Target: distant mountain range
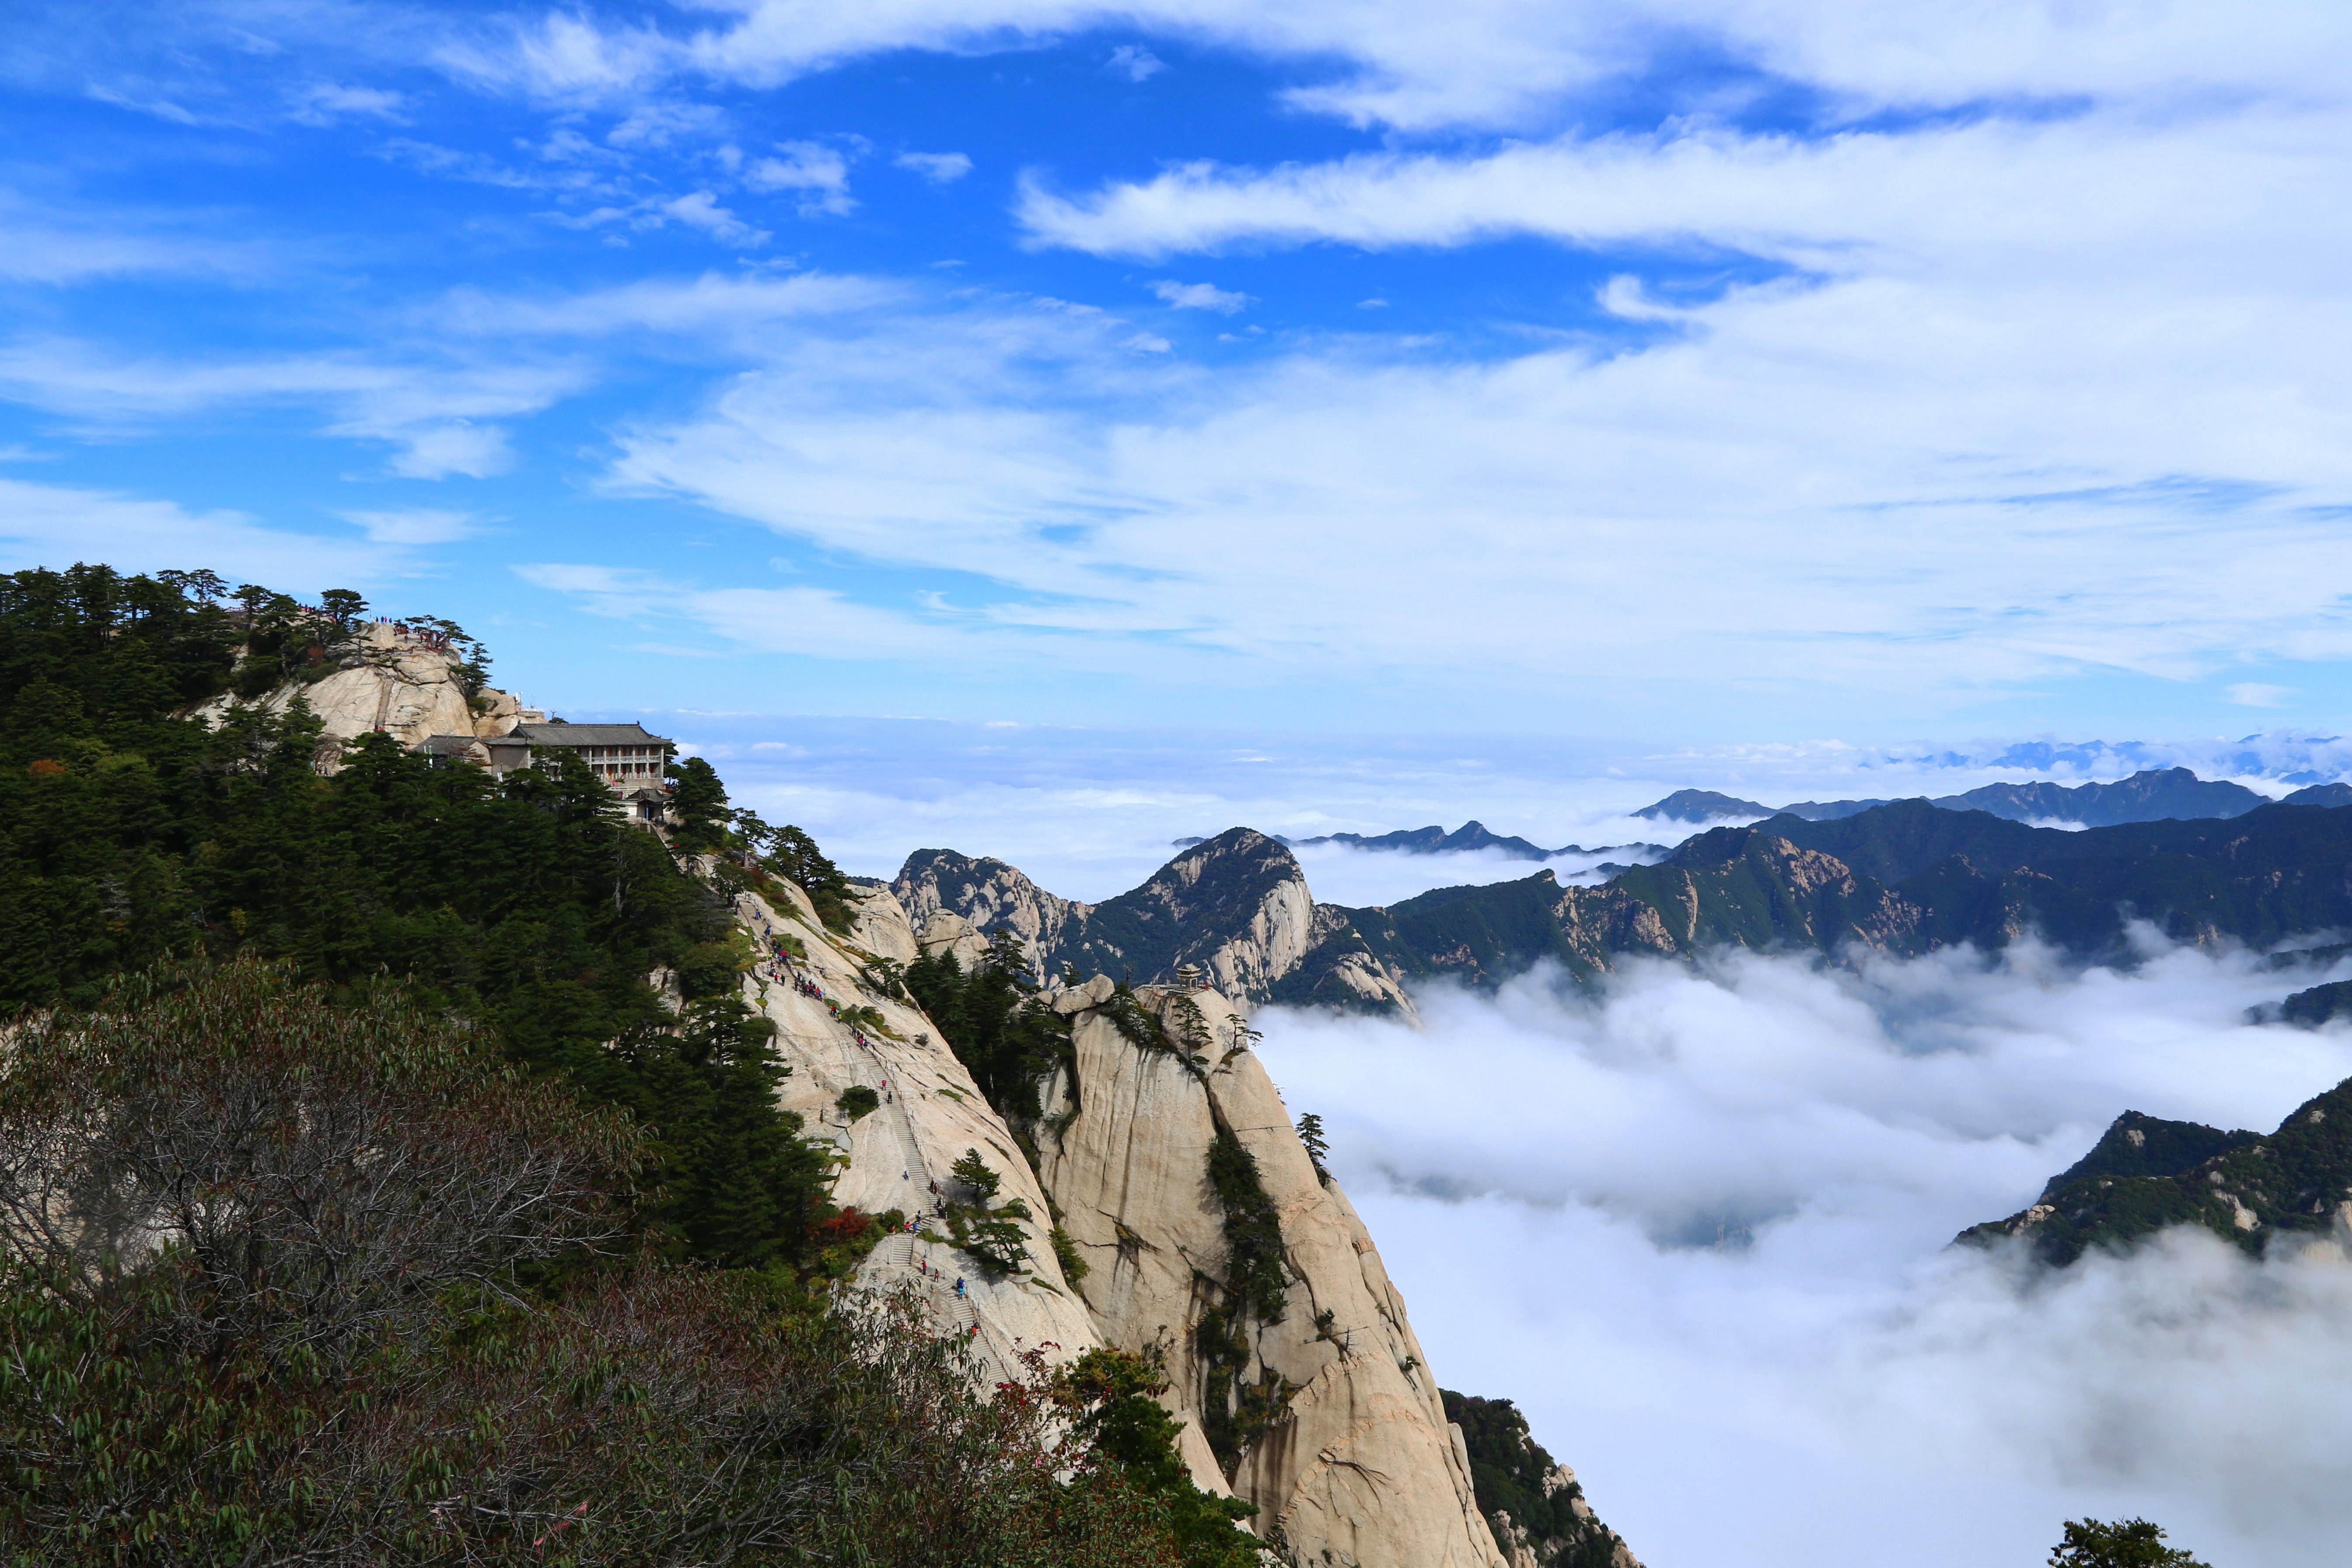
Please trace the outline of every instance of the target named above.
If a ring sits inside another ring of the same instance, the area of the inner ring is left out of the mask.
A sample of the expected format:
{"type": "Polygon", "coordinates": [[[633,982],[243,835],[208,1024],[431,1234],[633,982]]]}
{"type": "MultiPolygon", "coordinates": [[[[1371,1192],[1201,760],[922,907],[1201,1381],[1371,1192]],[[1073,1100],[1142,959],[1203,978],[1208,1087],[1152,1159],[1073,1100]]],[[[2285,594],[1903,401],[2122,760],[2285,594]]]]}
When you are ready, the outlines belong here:
{"type": "MultiPolygon", "coordinates": [[[[2186,767],[2143,771],[2119,782],[2068,786],[2039,782],[1993,784],[1958,795],[1934,798],[1927,803],[1945,809],[1982,811],[2012,821],[2071,822],[2098,827],[2170,819],[2231,818],[2272,803],[2270,797],[2232,782],[2202,780],[2186,767]]],[[[1695,824],[1737,818],[1791,816],[1810,821],[1837,820],[1893,803],[1881,798],[1799,802],[1777,808],[1712,791],[1681,790],[1632,814],[1639,818],[1695,824]]],[[[2352,805],[2352,785],[2335,783],[2308,786],[2287,795],[2280,805],[2352,805]]]]}
{"type": "MultiPolygon", "coordinates": [[[[1067,963],[1145,983],[1197,963],[1228,996],[1412,1016],[1413,986],[1439,977],[1485,989],[1549,961],[1585,983],[1638,957],[1691,959],[1729,946],[1843,957],[1862,951],[1910,956],[1965,943],[1990,952],[2031,934],[2084,960],[2134,963],[2126,924],[2143,920],[2175,941],[2275,948],[2295,937],[2352,930],[2352,790],[2332,784],[2222,817],[2173,818],[2060,831],[1919,799],[1883,804],[1821,821],[1789,814],[1696,834],[1656,864],[1626,868],[1600,887],[1562,886],[1549,868],[1507,882],[1436,889],[1381,909],[1316,903],[1289,847],[1242,827],[1192,845],[1137,889],[1096,906],[1055,898],[1005,863],[929,849],[910,857],[893,888],[921,930],[942,919],[1013,935],[1042,974],[1067,963]]],[[[2018,1235],[2053,1266],[2177,1223],[2199,1224],[2251,1248],[2269,1236],[2352,1224],[2352,1081],[2310,1101],[2267,1137],[2126,1113],[2085,1160],[2054,1178],[2033,1206],[1965,1234],[1971,1244],[2018,1235]]],[[[2352,981],[2307,985],[2257,1015],[2307,1027],[2352,1013],[2352,981]]],[[[2273,968],[2316,977],[2352,948],[2340,943],[2277,953],[2273,968]]]]}
{"type": "MultiPolygon", "coordinates": [[[[1664,845],[1631,844],[1588,848],[1573,844],[1549,850],[1523,837],[1496,835],[1474,819],[1450,833],[1438,825],[1374,836],[1343,833],[1297,839],[1274,835],[1273,841],[1295,849],[1337,844],[1369,851],[1428,855],[1492,851],[1507,858],[1539,862],[1565,856],[1626,854],[1630,857],[1664,853],[1664,845]]],[[[1173,840],[1173,847],[1189,848],[1209,841],[1201,836],[1173,840]]]]}
{"type": "Polygon", "coordinates": [[[1068,963],[1146,982],[1192,961],[1217,971],[1232,994],[1264,1000],[1400,1007],[1411,984],[1444,975],[1487,987],[1549,959],[1584,977],[1610,972],[1630,955],[1689,956],[1727,944],[1836,954],[1853,947],[1908,955],[1961,943],[1999,950],[2029,931],[2082,957],[2127,957],[2126,919],[2147,920],[2178,940],[2271,945],[2296,934],[2352,926],[2352,811],[2273,804],[2230,818],[2171,819],[2064,832],[1912,799],[1818,822],[1791,816],[1700,833],[1654,864],[1628,868],[1598,887],[1562,886],[1549,868],[1512,881],[1435,889],[1386,907],[1355,908],[1315,902],[1290,847],[1244,827],[1191,846],[1138,889],[1095,906],[1055,898],[1004,864],[930,849],[911,857],[894,887],[911,911],[950,910],[982,930],[1011,929],[1044,972],[1068,963]]]}

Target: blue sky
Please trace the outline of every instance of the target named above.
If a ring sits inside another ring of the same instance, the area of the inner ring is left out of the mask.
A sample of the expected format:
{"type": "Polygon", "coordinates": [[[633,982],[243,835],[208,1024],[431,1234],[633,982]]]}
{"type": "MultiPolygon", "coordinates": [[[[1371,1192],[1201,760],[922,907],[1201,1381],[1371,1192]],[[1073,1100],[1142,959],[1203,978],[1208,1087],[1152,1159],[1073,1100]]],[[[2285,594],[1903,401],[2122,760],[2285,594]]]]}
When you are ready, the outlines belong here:
{"type": "Polygon", "coordinates": [[[555,707],[1147,728],[1176,720],[1241,735],[1510,734],[1684,747],[2034,734],[2119,738],[2329,731],[2347,721],[2352,447],[2347,416],[2347,15],[2336,5],[2010,5],[1890,8],[1843,0],[1081,5],[1075,0],[792,0],[549,8],[185,0],[169,6],[18,4],[0,56],[0,556],[191,566],[453,616],[492,643],[502,679],[555,707]]]}

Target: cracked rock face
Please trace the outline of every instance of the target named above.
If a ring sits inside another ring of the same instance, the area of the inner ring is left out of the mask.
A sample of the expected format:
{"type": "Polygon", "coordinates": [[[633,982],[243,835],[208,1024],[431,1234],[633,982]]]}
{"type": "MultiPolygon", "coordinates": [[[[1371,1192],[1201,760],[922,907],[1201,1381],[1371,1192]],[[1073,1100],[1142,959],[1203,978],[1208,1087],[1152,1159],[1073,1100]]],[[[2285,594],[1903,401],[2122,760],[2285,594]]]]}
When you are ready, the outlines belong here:
{"type": "MultiPolygon", "coordinates": [[[[793,968],[842,1006],[874,1006],[885,1026],[854,1028],[768,963],[745,981],[746,997],[780,1026],[779,1047],[792,1068],[781,1100],[845,1156],[835,1200],[872,1212],[920,1208],[958,1155],[973,1147],[1040,1220],[1029,1227],[1026,1273],[989,1283],[951,1247],[901,1235],[884,1241],[859,1268],[861,1285],[913,1290],[940,1331],[969,1338],[983,1378],[1006,1376],[1022,1352],[1042,1346],[1056,1361],[1100,1344],[1163,1356],[1171,1384],[1163,1400],[1184,1424],[1179,1446],[1199,1485],[1258,1504],[1251,1527],[1305,1563],[1349,1563],[1363,1568],[1504,1568],[1505,1561],[1475,1505],[1465,1457],[1398,1295],[1363,1225],[1337,1186],[1318,1180],[1279,1095],[1239,1029],[1237,1008],[1213,990],[1192,993],[1208,1044],[1198,1058],[1134,1044],[1115,1022],[1116,987],[1108,977],[1047,994],[1073,1026],[1074,1062],[1045,1087],[1035,1170],[927,1017],[871,986],[865,958],[947,946],[976,958],[981,939],[960,912],[919,900],[915,920],[888,890],[861,890],[850,936],[829,933],[795,889],[779,905],[744,894],[737,916],[758,937],[789,933],[807,950],[793,968]],[[1234,1373],[1214,1379],[1199,1344],[1202,1318],[1225,1300],[1228,1251],[1223,1208],[1208,1179],[1208,1152],[1222,1128],[1249,1151],[1279,1224],[1289,1278],[1278,1322],[1248,1321],[1240,1381],[1281,1391],[1270,1418],[1225,1466],[1208,1443],[1207,1401],[1233,1398],[1234,1373]],[[1045,1218],[1056,1213],[1090,1268],[1075,1287],[1063,1277],[1045,1218]],[[835,1103],[853,1083],[890,1092],[882,1107],[852,1121],[835,1103]]],[[[1167,1015],[1176,994],[1147,988],[1139,994],[1150,1010],[1167,1015]]]]}
{"type": "MultiPolygon", "coordinates": [[[[1503,1561],[1476,1507],[1465,1460],[1444,1415],[1436,1384],[1369,1234],[1338,1186],[1319,1180],[1278,1093],[1255,1053],[1238,1046],[1236,1009],[1214,992],[1194,993],[1210,1043],[1196,1060],[1134,1045],[1108,1011],[1111,984],[1103,978],[1060,999],[1074,1016],[1075,1071],[1055,1080],[1046,1127],[1066,1117],[1058,1133],[1041,1139],[1043,1179],[1091,1268],[1080,1287],[1105,1342],[1136,1351],[1161,1347],[1173,1383],[1169,1402],[1191,1433],[1206,1429],[1207,1402],[1232,1399],[1234,1383],[1286,1391],[1273,1419],[1217,1478],[1262,1510],[1253,1527],[1318,1563],[1322,1553],[1368,1568],[1484,1568],[1503,1561]],[[1237,1376],[1218,1377],[1197,1341],[1203,1314],[1228,1301],[1223,1213],[1205,1176],[1209,1150],[1222,1127],[1250,1152],[1279,1220],[1290,1281],[1279,1322],[1244,1321],[1249,1347],[1237,1376]]],[[[1187,1453],[1196,1470],[1217,1462],[1204,1442],[1187,1453]]],[[[1145,1002],[1165,1016],[1173,994],[1144,992],[1145,1002]]]]}
{"type": "Polygon", "coordinates": [[[967,924],[984,944],[986,934],[1003,930],[1016,936],[1041,980],[1074,964],[1080,973],[1124,975],[1141,984],[1172,980],[1184,964],[1197,965],[1220,994],[1244,1002],[1316,1003],[1412,1016],[1412,1007],[1393,973],[1374,955],[1345,909],[1316,903],[1297,858],[1286,846],[1255,831],[1237,827],[1189,848],[1137,888],[1097,905],[1059,899],[1003,861],[927,849],[910,856],[891,889],[929,941],[933,922],[952,917],[967,924]]]}
{"type": "MultiPolygon", "coordinates": [[[[407,745],[437,734],[499,736],[513,730],[520,710],[513,695],[492,689],[484,689],[485,712],[477,715],[456,673],[457,655],[399,636],[392,627],[371,622],[358,630],[356,662],[314,681],[284,683],[246,705],[266,711],[283,714],[298,698],[306,701],[322,722],[321,742],[340,742],[380,729],[407,745]]],[[[191,716],[215,723],[235,700],[224,694],[199,706],[191,716]]]]}
{"type": "Polygon", "coordinates": [[[1000,1197],[1021,1199],[1040,1222],[1027,1227],[1025,1271],[991,1280],[952,1247],[902,1231],[885,1239],[858,1268],[857,1283],[882,1290],[909,1289],[940,1332],[965,1337],[984,1386],[1020,1375],[1019,1357],[1043,1346],[1055,1362],[1102,1343],[1084,1303],[1063,1279],[1049,1239],[1045,1194],[1005,1124],[919,1008],[875,988],[867,973],[867,956],[913,955],[917,943],[903,910],[884,889],[861,890],[850,935],[828,931],[798,889],[782,883],[783,904],[746,892],[737,899],[737,920],[772,953],[774,934],[798,938],[806,956],[789,964],[767,962],[743,979],[745,1001],[777,1025],[779,1053],[792,1070],[778,1091],[781,1105],[803,1116],[805,1134],[833,1143],[845,1161],[833,1186],[835,1202],[878,1215],[896,1208],[912,1218],[927,1214],[957,1158],[974,1149],[1001,1179],[1000,1197]],[[888,1098],[872,1112],[853,1119],[837,1105],[843,1091],[860,1085],[888,1098]],[[872,1006],[883,1018],[879,1027],[845,1023],[835,1010],[872,1006]],[[795,982],[814,985],[822,996],[806,995],[795,982]]]}

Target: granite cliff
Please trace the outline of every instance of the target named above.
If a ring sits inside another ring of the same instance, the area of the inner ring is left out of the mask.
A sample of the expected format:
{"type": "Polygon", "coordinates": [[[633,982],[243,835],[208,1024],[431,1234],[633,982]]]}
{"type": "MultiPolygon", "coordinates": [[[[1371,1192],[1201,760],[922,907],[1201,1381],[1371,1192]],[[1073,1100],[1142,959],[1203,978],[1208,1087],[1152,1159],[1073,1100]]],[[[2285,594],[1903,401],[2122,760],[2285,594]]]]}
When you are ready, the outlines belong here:
{"type": "MultiPolygon", "coordinates": [[[[1285,1562],[1381,1568],[1505,1568],[1507,1562],[1477,1505],[1464,1447],[1373,1241],[1338,1185],[1317,1169],[1255,1054],[1236,1005],[1213,988],[1128,987],[1108,976],[1047,987],[1041,997],[1068,1026],[1068,1048],[1038,1089],[1039,1117],[1011,1121],[994,1108],[935,1024],[890,982],[891,967],[941,950],[985,961],[973,924],[937,898],[915,900],[919,927],[896,890],[861,887],[848,931],[829,931],[798,889],[779,883],[782,898],[738,892],[737,918],[767,956],[743,978],[744,999],[774,1024],[789,1074],[782,1100],[839,1152],[835,1200],[876,1215],[897,1209],[918,1222],[887,1237],[860,1265],[860,1284],[916,1294],[940,1330],[968,1336],[988,1376],[1005,1375],[1026,1351],[1066,1359],[1098,1344],[1158,1357],[1171,1380],[1162,1402],[1184,1423],[1180,1449],[1200,1487],[1256,1505],[1252,1527],[1285,1562]],[[970,1152],[995,1180],[990,1205],[1026,1213],[1010,1268],[986,1268],[948,1234],[952,1215],[974,1212],[951,1169],[970,1152]]],[[[1085,908],[1040,895],[1007,866],[957,859],[927,863],[967,880],[930,879],[1005,923],[1034,920],[1034,941],[1087,930],[1085,908]]],[[[1228,958],[1223,973],[1262,984],[1259,952],[1283,949],[1276,914],[1306,931],[1277,875],[1258,884],[1261,949],[1228,958]]],[[[1206,864],[1153,895],[1163,915],[1212,877],[1206,864]]]]}
{"type": "Polygon", "coordinates": [[[1186,848],[1138,888],[1096,905],[1064,900],[1039,889],[1019,870],[1001,861],[932,848],[910,855],[890,889],[915,920],[952,913],[983,935],[1001,930],[1015,935],[1037,975],[1104,973],[1141,983],[1171,979],[1186,964],[1196,965],[1220,992],[1235,999],[1411,1013],[1411,1000],[1356,931],[1351,910],[1315,902],[1296,856],[1277,840],[1246,828],[1235,828],[1186,848]]]}
{"type": "Polygon", "coordinates": [[[515,695],[488,687],[470,699],[463,686],[459,656],[388,622],[363,622],[338,647],[334,663],[314,679],[283,681],[247,700],[225,692],[191,708],[188,716],[215,724],[234,701],[270,713],[284,713],[299,700],[320,721],[320,763],[325,772],[340,765],[343,742],[373,731],[383,731],[410,745],[436,735],[500,736],[511,731],[525,715],[515,695]]]}

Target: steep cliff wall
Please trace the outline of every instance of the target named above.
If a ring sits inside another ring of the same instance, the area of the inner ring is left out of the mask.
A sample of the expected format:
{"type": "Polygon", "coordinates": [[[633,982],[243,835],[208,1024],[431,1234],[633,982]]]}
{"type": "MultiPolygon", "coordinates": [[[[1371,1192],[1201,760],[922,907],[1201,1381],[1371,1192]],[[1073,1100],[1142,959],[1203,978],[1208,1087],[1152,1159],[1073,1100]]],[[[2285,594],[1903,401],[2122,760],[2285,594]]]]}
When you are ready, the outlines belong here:
{"type": "Polygon", "coordinates": [[[878,1215],[896,1208],[913,1219],[930,1215],[950,1184],[950,1169],[971,1150],[1000,1177],[1000,1200],[1019,1198],[1037,1221],[1024,1228],[1023,1270],[991,1279],[946,1244],[937,1223],[886,1238],[860,1267],[860,1284],[916,1291],[940,1331],[965,1334],[992,1379],[1012,1376],[1019,1355],[1044,1344],[1071,1356],[1100,1342],[1084,1303],[1065,1281],[1050,1244],[1045,1194],[1011,1134],[928,1017],[874,982],[869,965],[876,957],[912,958],[916,942],[902,909],[886,891],[864,891],[848,937],[828,931],[799,889],[782,884],[788,900],[782,908],[750,891],[738,895],[737,916],[771,953],[777,935],[795,939],[804,956],[763,963],[744,980],[745,999],[777,1026],[779,1047],[792,1072],[780,1091],[781,1104],[803,1116],[808,1133],[833,1142],[845,1160],[834,1188],[836,1202],[878,1215]],[[876,1110],[854,1118],[838,1104],[845,1091],[858,1085],[886,1098],[876,1110]],[[880,1020],[844,1021],[844,1010],[871,1008],[880,1020]]]}
{"type": "Polygon", "coordinates": [[[1346,1195],[1317,1174],[1276,1089],[1240,1033],[1237,1011],[1216,993],[1144,992],[1142,1001],[1177,1048],[1137,1041],[1137,1021],[1105,978],[1055,999],[1074,1021],[1075,1063],[1053,1083],[1042,1143],[1044,1182],[1090,1267],[1079,1287],[1107,1342],[1166,1356],[1177,1413],[1213,1443],[1213,1461],[1237,1495],[1260,1506],[1257,1531],[1312,1561],[1334,1560],[1375,1568],[1446,1568],[1502,1561],[1475,1505],[1466,1466],[1399,1295],[1346,1195]],[[1261,1310],[1235,1270],[1234,1205],[1211,1173],[1220,1138],[1246,1153],[1275,1220],[1284,1285],[1273,1311],[1261,1310]],[[1173,1014],[1187,1002],[1199,1012],[1192,1040],[1173,1014]]]}
{"type": "Polygon", "coordinates": [[[917,926],[889,890],[861,888],[850,934],[830,933],[794,889],[781,905],[743,893],[737,913],[767,952],[788,936],[806,956],[763,964],[745,980],[745,998],[776,1022],[790,1075],[782,1100],[843,1153],[836,1198],[870,1212],[926,1210],[958,1157],[973,1149],[1031,1212],[1022,1270],[992,1280],[937,1234],[893,1236],[861,1265],[861,1284],[916,1290],[941,1331],[969,1336],[992,1377],[1034,1346],[1059,1359],[1099,1344],[1162,1355],[1172,1384],[1163,1401],[1185,1422],[1180,1447],[1199,1484],[1259,1504],[1252,1527],[1299,1563],[1358,1563],[1362,1568],[1501,1568],[1505,1561],[1475,1504],[1465,1459],[1398,1295],[1345,1194],[1318,1178],[1231,1004],[1214,992],[1121,994],[1108,977],[1048,994],[1072,1026],[1073,1060],[1045,1086],[1035,1168],[928,1017],[879,984],[870,961],[951,944],[974,956],[980,941],[965,919],[933,903],[917,926]],[[1274,1220],[1276,1306],[1267,1314],[1241,1299],[1229,1209],[1212,1173],[1222,1140],[1228,1174],[1237,1149],[1254,1167],[1260,1217],[1274,1220]],[[1057,1216],[1089,1267],[1076,1285],[1066,1278],[1048,1237],[1057,1216]],[[856,1084],[887,1097],[877,1110],[853,1120],[837,1102],[856,1084]]]}

